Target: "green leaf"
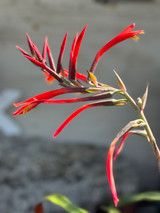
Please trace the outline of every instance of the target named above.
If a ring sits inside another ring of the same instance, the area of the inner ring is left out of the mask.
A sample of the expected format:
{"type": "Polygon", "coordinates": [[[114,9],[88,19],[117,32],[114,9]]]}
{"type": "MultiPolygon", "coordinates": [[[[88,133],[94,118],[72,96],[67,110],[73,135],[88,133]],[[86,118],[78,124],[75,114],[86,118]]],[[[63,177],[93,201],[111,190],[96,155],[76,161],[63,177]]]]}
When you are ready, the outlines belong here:
{"type": "MultiPolygon", "coordinates": [[[[118,205],[119,208],[122,207],[138,202],[143,201],[160,201],[160,192],[143,192],[145,193],[141,193],[134,195],[125,197],[121,197],[118,205]]],[[[102,210],[107,212],[108,213],[122,213],[118,209],[112,206],[102,206],[101,208],[102,210]]]]}
{"type": "Polygon", "coordinates": [[[83,209],[78,207],[71,202],[68,198],[64,196],[59,194],[54,194],[56,195],[50,195],[45,197],[44,200],[47,200],[61,207],[69,213],[87,213],[89,212],[83,209]]]}
{"type": "Polygon", "coordinates": [[[117,208],[109,206],[108,207],[106,206],[102,206],[101,208],[102,210],[107,212],[108,213],[120,213],[120,212],[117,208]]]}
{"type": "Polygon", "coordinates": [[[143,192],[145,193],[141,193],[131,196],[124,197],[120,199],[119,206],[120,207],[131,204],[136,202],[145,201],[160,201],[160,192],[143,192]]]}

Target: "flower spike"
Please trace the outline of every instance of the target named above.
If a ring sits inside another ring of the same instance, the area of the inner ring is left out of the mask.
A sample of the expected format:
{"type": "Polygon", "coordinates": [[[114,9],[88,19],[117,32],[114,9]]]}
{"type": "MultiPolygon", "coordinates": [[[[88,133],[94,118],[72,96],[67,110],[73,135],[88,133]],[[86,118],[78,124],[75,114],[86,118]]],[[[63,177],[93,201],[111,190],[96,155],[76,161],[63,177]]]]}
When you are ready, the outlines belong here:
{"type": "MultiPolygon", "coordinates": [[[[148,92],[148,85],[142,98],[138,98],[138,103],[128,94],[125,86],[118,74],[115,71],[115,73],[120,90],[99,82],[94,74],[94,72],[99,61],[105,52],[115,45],[130,38],[138,41],[137,35],[145,33],[143,30],[133,31],[135,24],[134,23],[125,29],[114,38],[107,43],[98,51],[88,72],[88,77],[77,71],[77,59],[82,41],[87,28],[87,24],[79,35],[78,32],[75,37],[71,48],[69,60],[69,68],[65,69],[62,65],[62,61],[67,40],[68,32],[65,35],[61,45],[56,68],[48,42],[48,37],[45,38],[42,54],[40,52],[31,40],[28,34],[26,34],[30,52],[29,53],[17,46],[17,47],[24,57],[31,61],[35,65],[39,67],[42,72],[46,75],[46,80],[51,83],[54,79],[58,81],[59,84],[62,88],[46,92],[32,97],[19,103],[14,103],[14,107],[20,107],[12,114],[16,116],[22,114],[27,115],[27,113],[42,103],[45,104],[54,104],[73,103],[90,101],[88,104],[84,105],[72,113],[57,129],[53,137],[55,137],[78,115],[83,111],[89,108],[100,106],[120,106],[129,102],[133,108],[137,113],[139,119],[129,122],[117,135],[110,145],[106,162],[106,167],[109,184],[115,205],[117,206],[119,200],[117,194],[113,173],[113,160],[115,160],[120,153],[124,145],[124,142],[130,134],[144,135],[152,146],[159,167],[160,169],[160,152],[152,132],[144,114],[144,110],[146,103],[148,92]],[[79,93],[86,96],[66,99],[56,99],[56,97],[64,94],[68,94],[79,93]],[[116,94],[123,96],[123,99],[110,99],[116,94]],[[117,144],[120,140],[120,143],[117,147],[117,144]],[[140,127],[144,129],[136,129],[140,127]]],[[[41,207],[38,211],[42,211],[41,207]]]]}

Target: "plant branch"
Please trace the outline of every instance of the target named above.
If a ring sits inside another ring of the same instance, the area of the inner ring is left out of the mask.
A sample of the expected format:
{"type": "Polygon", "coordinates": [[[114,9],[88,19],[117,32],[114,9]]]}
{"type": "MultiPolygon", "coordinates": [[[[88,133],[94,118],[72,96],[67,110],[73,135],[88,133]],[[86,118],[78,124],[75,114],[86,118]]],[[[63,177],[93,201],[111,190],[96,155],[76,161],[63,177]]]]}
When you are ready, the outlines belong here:
{"type": "Polygon", "coordinates": [[[143,110],[141,110],[132,97],[126,92],[125,93],[121,93],[121,95],[125,97],[134,109],[138,115],[139,118],[145,120],[143,121],[147,124],[144,127],[147,133],[147,135],[149,139],[149,141],[153,149],[153,151],[155,155],[157,162],[159,170],[160,172],[160,151],[157,144],[154,136],[151,129],[145,116],[143,110]]]}

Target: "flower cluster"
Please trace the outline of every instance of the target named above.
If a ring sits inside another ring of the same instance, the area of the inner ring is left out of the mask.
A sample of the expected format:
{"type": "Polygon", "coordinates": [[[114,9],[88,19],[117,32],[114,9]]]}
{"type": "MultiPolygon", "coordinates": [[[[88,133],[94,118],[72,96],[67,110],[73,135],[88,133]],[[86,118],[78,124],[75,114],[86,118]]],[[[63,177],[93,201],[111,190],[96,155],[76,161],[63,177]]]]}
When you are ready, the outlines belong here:
{"type": "MultiPolygon", "coordinates": [[[[69,116],[55,132],[54,137],[56,137],[63,129],[66,125],[80,113],[86,109],[93,107],[102,106],[117,106],[126,104],[128,100],[126,98],[120,99],[112,99],[113,96],[118,93],[122,95],[126,94],[126,88],[122,81],[115,71],[116,76],[120,89],[115,88],[99,82],[94,74],[97,65],[100,59],[103,55],[108,50],[115,45],[129,38],[138,39],[137,34],[142,34],[145,32],[142,30],[136,31],[132,31],[135,26],[134,22],[133,24],[129,26],[114,38],[104,45],[97,53],[90,68],[87,72],[87,75],[84,75],[78,72],[77,71],[77,60],[80,47],[83,38],[86,31],[87,25],[80,34],[77,33],[73,41],[70,53],[69,64],[69,68],[65,69],[62,64],[62,61],[66,43],[68,32],[66,33],[61,46],[59,56],[57,61],[57,65],[55,65],[48,43],[48,39],[46,36],[43,49],[42,54],[31,40],[28,34],[26,34],[29,47],[30,53],[27,52],[17,46],[18,49],[22,52],[23,56],[30,60],[33,64],[41,68],[42,71],[46,77],[46,81],[51,83],[55,80],[57,80],[62,88],[43,93],[30,98],[22,102],[18,103],[14,103],[14,107],[19,107],[18,110],[13,113],[13,115],[17,116],[21,114],[25,114],[37,106],[42,103],[50,104],[59,103],[68,103],[83,102],[92,101],[88,104],[84,105],[69,116]],[[55,97],[66,93],[80,93],[85,96],[78,98],[56,100],[55,97]]],[[[133,133],[137,133],[138,129],[136,132],[130,130],[136,127],[143,126],[144,122],[140,119],[133,122],[129,123],[121,133],[117,135],[115,139],[112,143],[109,150],[107,160],[107,172],[109,183],[112,193],[115,205],[117,206],[118,200],[116,189],[113,176],[113,158],[115,159],[119,153],[122,148],[124,140],[129,134],[133,133]],[[118,148],[115,151],[115,145],[122,137],[122,140],[118,148]]],[[[143,134],[143,132],[138,132],[138,134],[143,134]]]]}

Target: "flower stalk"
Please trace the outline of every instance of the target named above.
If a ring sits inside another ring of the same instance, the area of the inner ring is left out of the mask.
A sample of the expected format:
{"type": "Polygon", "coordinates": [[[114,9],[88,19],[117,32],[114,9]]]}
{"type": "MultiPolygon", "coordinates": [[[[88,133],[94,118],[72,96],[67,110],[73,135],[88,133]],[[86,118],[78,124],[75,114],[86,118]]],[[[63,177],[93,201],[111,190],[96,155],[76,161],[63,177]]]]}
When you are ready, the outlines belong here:
{"type": "Polygon", "coordinates": [[[151,144],[152,148],[156,158],[157,162],[157,164],[160,172],[160,151],[157,144],[154,136],[150,127],[150,125],[149,125],[144,113],[144,110],[139,108],[138,106],[132,97],[126,92],[125,93],[121,93],[128,101],[133,108],[136,112],[139,118],[143,120],[144,121],[146,125],[144,127],[145,131],[146,129],[148,139],[150,144],[151,144]]]}

